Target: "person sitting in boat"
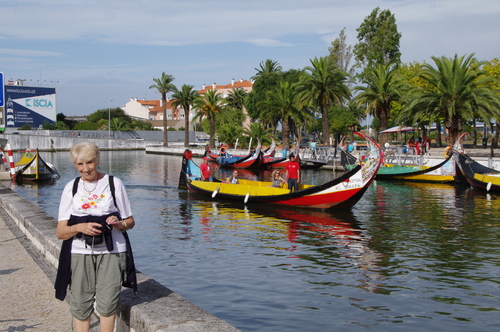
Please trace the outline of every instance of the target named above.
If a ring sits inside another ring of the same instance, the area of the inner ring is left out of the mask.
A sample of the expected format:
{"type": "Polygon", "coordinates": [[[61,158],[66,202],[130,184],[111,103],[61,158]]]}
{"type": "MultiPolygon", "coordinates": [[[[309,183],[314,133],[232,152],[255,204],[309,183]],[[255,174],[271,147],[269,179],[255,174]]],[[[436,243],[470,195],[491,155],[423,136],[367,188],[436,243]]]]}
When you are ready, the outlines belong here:
{"type": "Polygon", "coordinates": [[[250,150],[250,151],[249,155],[252,156],[255,154],[255,149],[253,146],[250,150]]]}
{"type": "Polygon", "coordinates": [[[284,183],[286,183],[286,182],[281,175],[279,170],[274,170],[272,173],[272,187],[279,188],[281,188],[284,183]]]}
{"type": "Polygon", "coordinates": [[[219,155],[221,157],[225,157],[227,156],[227,152],[223,144],[220,144],[219,155]]]}
{"type": "Polygon", "coordinates": [[[205,148],[204,157],[208,157],[211,153],[210,145],[206,145],[205,148]]]}
{"type": "Polygon", "coordinates": [[[298,186],[300,182],[300,165],[295,156],[295,155],[291,154],[290,157],[290,161],[286,166],[286,176],[288,183],[288,189],[291,191],[298,191],[298,186]]]}
{"type": "Polygon", "coordinates": [[[208,163],[209,159],[208,157],[204,157],[203,159],[203,163],[200,166],[201,180],[204,181],[210,181],[211,179],[211,173],[210,168],[208,163]]]}
{"type": "Polygon", "coordinates": [[[228,182],[232,184],[239,184],[238,171],[236,170],[234,170],[232,174],[228,179],[228,182]]]}

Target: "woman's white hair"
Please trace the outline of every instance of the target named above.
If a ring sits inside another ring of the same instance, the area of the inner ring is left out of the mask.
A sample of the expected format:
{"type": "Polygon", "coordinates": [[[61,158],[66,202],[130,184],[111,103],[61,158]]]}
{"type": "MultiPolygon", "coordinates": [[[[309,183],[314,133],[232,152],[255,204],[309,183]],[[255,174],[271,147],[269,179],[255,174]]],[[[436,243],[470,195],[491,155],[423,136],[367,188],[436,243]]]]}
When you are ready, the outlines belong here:
{"type": "Polygon", "coordinates": [[[100,155],[100,151],[96,144],[90,142],[84,141],[85,142],[76,143],[70,150],[70,159],[75,165],[78,159],[84,161],[89,161],[94,159],[99,162],[100,155]]]}

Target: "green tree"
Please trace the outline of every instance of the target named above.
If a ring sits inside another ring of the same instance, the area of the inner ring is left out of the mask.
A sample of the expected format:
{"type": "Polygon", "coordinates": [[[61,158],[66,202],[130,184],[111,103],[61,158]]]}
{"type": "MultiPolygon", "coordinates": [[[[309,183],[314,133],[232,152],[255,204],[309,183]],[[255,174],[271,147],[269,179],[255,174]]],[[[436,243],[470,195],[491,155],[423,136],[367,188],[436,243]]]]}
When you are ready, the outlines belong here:
{"type": "Polygon", "coordinates": [[[239,124],[233,123],[223,123],[218,130],[218,135],[219,141],[224,142],[227,144],[234,146],[236,142],[241,136],[243,128],[239,124]]]}
{"type": "Polygon", "coordinates": [[[184,84],[181,88],[181,90],[175,89],[172,98],[174,99],[172,103],[172,107],[183,107],[185,116],[184,139],[184,146],[189,148],[189,121],[191,106],[193,105],[197,97],[198,99],[198,94],[193,85],[188,85],[184,84]]]}
{"type": "Polygon", "coordinates": [[[272,90],[268,91],[267,99],[261,102],[266,111],[267,112],[280,120],[282,127],[283,143],[283,147],[290,147],[289,139],[290,133],[290,122],[294,117],[298,119],[298,118],[302,117],[299,107],[298,93],[297,85],[285,81],[281,81],[272,90]]]}
{"type": "Polygon", "coordinates": [[[401,35],[398,31],[395,16],[388,10],[381,11],[379,6],[372,11],[370,15],[366,17],[364,21],[357,30],[358,33],[357,38],[359,42],[355,45],[353,51],[357,62],[357,66],[367,68],[373,67],[378,64],[399,64],[401,55],[400,50],[400,43],[401,35]]]}
{"type": "Polygon", "coordinates": [[[491,119],[500,119],[500,98],[494,86],[498,83],[494,78],[486,74],[481,68],[485,63],[476,61],[473,54],[467,56],[450,58],[444,57],[432,57],[436,67],[424,63],[420,76],[427,84],[422,87],[415,87],[410,92],[411,99],[401,114],[410,118],[416,123],[422,118],[437,118],[441,117],[445,119],[445,126],[449,134],[449,143],[454,143],[461,133],[465,122],[478,117],[489,125],[491,119]]]}
{"type": "Polygon", "coordinates": [[[257,74],[251,78],[254,80],[252,91],[250,92],[245,100],[245,107],[249,117],[253,120],[256,120],[262,117],[262,103],[266,98],[267,92],[274,88],[283,78],[280,74],[282,70],[281,66],[275,61],[269,59],[260,63],[260,69],[256,68],[257,74]]]}
{"type": "Polygon", "coordinates": [[[243,133],[245,136],[244,141],[248,146],[249,142],[249,140],[251,137],[254,141],[258,139],[264,147],[264,145],[270,145],[271,141],[272,134],[271,129],[267,128],[265,128],[259,123],[250,123],[249,127],[243,129],[243,133]]]}
{"type": "Polygon", "coordinates": [[[161,78],[153,78],[154,84],[149,87],[151,89],[156,89],[161,95],[162,108],[163,112],[164,141],[163,146],[168,147],[168,133],[167,131],[168,127],[167,120],[166,101],[167,103],[166,97],[167,93],[171,92],[175,90],[175,85],[171,84],[174,79],[173,75],[168,75],[163,72],[161,78]]]}
{"type": "Polygon", "coordinates": [[[129,123],[123,119],[121,118],[111,118],[111,123],[109,124],[110,126],[111,131],[123,131],[132,130],[129,123]]]}
{"type": "Polygon", "coordinates": [[[322,134],[323,142],[330,145],[329,134],[329,129],[328,112],[329,108],[335,104],[343,105],[341,104],[350,97],[350,91],[346,84],[346,73],[332,64],[327,57],[321,57],[311,60],[311,66],[305,68],[306,72],[303,76],[301,98],[302,102],[308,105],[315,106],[320,109],[322,117],[322,134]]]}
{"type": "Polygon", "coordinates": [[[231,107],[236,109],[243,110],[244,108],[245,100],[248,94],[249,93],[245,90],[241,88],[234,88],[230,91],[229,92],[227,98],[226,96],[226,101],[227,105],[231,107]]]}
{"type": "Polygon", "coordinates": [[[354,78],[354,72],[355,68],[350,65],[353,56],[352,49],[352,45],[347,45],[346,41],[345,28],[343,28],[340,33],[338,38],[334,40],[329,48],[329,61],[334,65],[345,72],[349,78],[349,85],[351,84],[354,78]]]}
{"type": "MultiPolygon", "coordinates": [[[[365,106],[367,113],[372,115],[380,120],[380,131],[388,129],[389,121],[394,102],[400,101],[405,87],[404,82],[396,77],[396,73],[397,69],[396,65],[386,64],[379,64],[374,67],[369,69],[362,78],[362,86],[355,87],[354,90],[360,92],[355,96],[355,101],[358,106],[365,106]]],[[[380,144],[383,144],[389,140],[388,134],[383,134],[380,144]]]]}
{"type": "Polygon", "coordinates": [[[256,80],[260,77],[270,74],[277,73],[282,71],[282,67],[280,66],[278,62],[270,59],[268,59],[262,62],[261,61],[259,68],[255,68],[256,72],[257,71],[256,75],[251,78],[252,80],[256,80]]]}
{"type": "Polygon", "coordinates": [[[215,147],[215,124],[216,118],[219,114],[223,112],[224,107],[223,102],[224,100],[221,93],[220,93],[215,89],[211,89],[201,95],[195,102],[195,108],[197,109],[197,113],[195,119],[200,119],[200,121],[206,118],[209,120],[210,126],[210,146],[215,147]]]}

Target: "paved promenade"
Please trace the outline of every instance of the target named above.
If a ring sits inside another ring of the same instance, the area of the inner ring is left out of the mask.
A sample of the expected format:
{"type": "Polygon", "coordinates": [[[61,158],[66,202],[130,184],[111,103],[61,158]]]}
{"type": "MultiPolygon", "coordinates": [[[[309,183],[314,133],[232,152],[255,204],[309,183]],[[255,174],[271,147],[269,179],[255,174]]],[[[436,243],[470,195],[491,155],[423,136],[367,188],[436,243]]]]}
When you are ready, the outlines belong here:
{"type": "Polygon", "coordinates": [[[72,331],[71,315],[69,311],[69,304],[55,299],[54,294],[53,281],[55,277],[53,268],[47,265],[30,242],[16,227],[9,227],[12,223],[2,210],[0,213],[0,331],[72,331]]]}

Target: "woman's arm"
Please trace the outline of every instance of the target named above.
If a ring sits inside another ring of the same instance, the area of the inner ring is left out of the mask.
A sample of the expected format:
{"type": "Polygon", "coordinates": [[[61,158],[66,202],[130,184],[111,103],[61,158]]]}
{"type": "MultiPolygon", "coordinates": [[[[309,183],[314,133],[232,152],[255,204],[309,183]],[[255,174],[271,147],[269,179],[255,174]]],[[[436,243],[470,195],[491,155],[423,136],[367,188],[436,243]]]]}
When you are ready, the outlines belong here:
{"type": "Polygon", "coordinates": [[[93,222],[76,224],[71,226],[68,225],[68,220],[59,221],[56,230],[56,237],[61,240],[67,240],[71,238],[80,233],[86,234],[92,236],[98,235],[102,233],[102,232],[99,228],[102,226],[98,223],[93,222]]]}
{"type": "Polygon", "coordinates": [[[133,217],[133,216],[128,217],[124,219],[120,220],[115,216],[114,215],[109,217],[106,220],[107,224],[111,225],[113,227],[121,230],[124,231],[132,229],[135,225],[135,221],[133,217]]]}

